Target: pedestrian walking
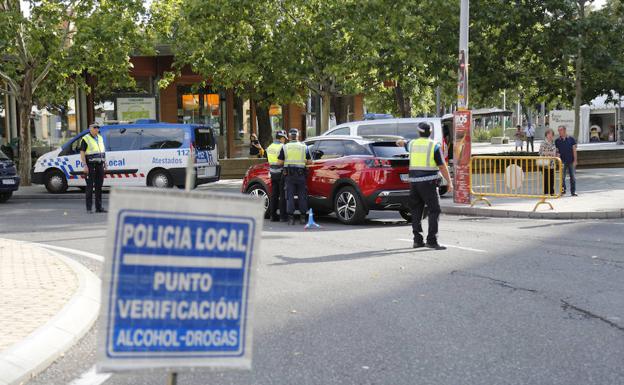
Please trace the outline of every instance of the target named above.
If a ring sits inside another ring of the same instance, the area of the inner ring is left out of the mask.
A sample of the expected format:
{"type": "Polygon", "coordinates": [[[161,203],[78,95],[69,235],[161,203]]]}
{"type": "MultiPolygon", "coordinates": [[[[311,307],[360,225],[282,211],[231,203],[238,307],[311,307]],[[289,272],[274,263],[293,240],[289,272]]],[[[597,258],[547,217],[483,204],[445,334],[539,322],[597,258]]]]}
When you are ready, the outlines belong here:
{"type": "Polygon", "coordinates": [[[289,130],[289,142],[283,146],[278,157],[279,162],[284,168],[285,183],[287,199],[287,212],[289,219],[289,224],[294,225],[296,220],[294,219],[295,205],[294,198],[296,194],[298,198],[298,206],[300,214],[300,220],[302,224],[306,224],[306,214],[308,207],[307,174],[306,165],[311,164],[311,157],[306,145],[298,140],[299,133],[297,129],[293,128],[289,130]]]}
{"type": "Polygon", "coordinates": [[[274,142],[266,148],[267,156],[270,167],[271,187],[271,201],[270,205],[271,217],[271,221],[276,222],[280,220],[284,222],[288,220],[286,206],[286,199],[284,187],[283,166],[279,162],[279,155],[286,141],[286,132],[280,129],[276,134],[274,142]]]}
{"type": "Polygon", "coordinates": [[[527,146],[527,152],[533,152],[534,152],[534,142],[535,130],[531,123],[532,122],[528,122],[527,126],[525,129],[525,134],[527,146]],[[531,149],[530,151],[529,150],[529,145],[531,149]]]}
{"type": "Polygon", "coordinates": [[[577,196],[576,191],[576,177],[577,155],[577,145],[576,140],[572,137],[567,135],[567,130],[565,126],[559,126],[558,129],[559,137],[554,141],[563,165],[563,190],[562,194],[566,194],[566,180],[567,174],[569,174],[570,180],[570,188],[571,196],[577,196]]]}
{"type": "MultiPolygon", "coordinates": [[[[555,195],[554,186],[554,162],[551,160],[544,160],[537,166],[542,166],[543,176],[543,191],[545,195],[555,195]]],[[[539,148],[539,157],[558,157],[559,155],[558,151],[554,143],[554,132],[552,129],[548,128],[545,133],[545,140],[541,144],[539,148]]]]}
{"type": "Polygon", "coordinates": [[[86,177],[86,208],[88,213],[92,213],[93,190],[95,189],[95,204],[96,212],[101,213],[106,212],[102,204],[102,188],[105,172],[107,168],[105,156],[105,147],[103,139],[99,132],[100,127],[96,124],[89,125],[89,133],[83,136],[80,147],[81,160],[84,165],[84,173],[86,177]]]}
{"type": "Polygon", "coordinates": [[[523,139],[524,135],[519,124],[516,127],[516,131],[514,135],[515,141],[515,151],[522,151],[523,145],[523,139]]]}
{"type": "Polygon", "coordinates": [[[435,142],[430,138],[432,129],[427,122],[418,123],[419,138],[408,142],[402,139],[397,141],[397,146],[404,146],[409,154],[410,203],[412,222],[412,228],[414,240],[413,248],[427,247],[438,250],[443,250],[447,248],[440,245],[437,240],[439,217],[441,213],[438,190],[440,179],[438,172],[439,170],[448,183],[448,192],[453,192],[453,186],[448,169],[443,157],[440,144],[435,142]],[[423,237],[422,220],[425,204],[428,209],[428,235],[425,243],[423,237]]]}

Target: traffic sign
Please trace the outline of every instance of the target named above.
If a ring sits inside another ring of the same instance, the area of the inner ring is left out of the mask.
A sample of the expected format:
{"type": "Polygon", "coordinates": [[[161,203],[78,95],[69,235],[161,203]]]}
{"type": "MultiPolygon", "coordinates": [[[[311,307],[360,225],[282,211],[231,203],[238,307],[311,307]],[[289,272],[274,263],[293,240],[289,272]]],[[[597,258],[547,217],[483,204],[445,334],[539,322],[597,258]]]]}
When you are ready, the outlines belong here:
{"type": "Polygon", "coordinates": [[[173,370],[189,367],[250,367],[251,361],[253,273],[257,257],[264,208],[259,202],[242,196],[218,194],[203,194],[195,192],[117,189],[112,192],[108,228],[108,250],[104,273],[98,340],[98,370],[105,371],[162,368],[173,370]]]}

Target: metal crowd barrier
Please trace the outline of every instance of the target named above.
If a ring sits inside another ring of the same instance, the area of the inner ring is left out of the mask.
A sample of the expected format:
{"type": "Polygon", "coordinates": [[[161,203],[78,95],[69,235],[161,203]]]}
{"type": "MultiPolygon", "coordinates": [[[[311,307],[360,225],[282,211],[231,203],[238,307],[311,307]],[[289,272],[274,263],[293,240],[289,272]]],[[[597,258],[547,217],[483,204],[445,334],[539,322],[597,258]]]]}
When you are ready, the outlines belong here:
{"type": "Polygon", "coordinates": [[[471,194],[477,198],[471,204],[471,206],[482,200],[491,206],[491,202],[485,197],[498,197],[531,198],[539,199],[533,210],[534,211],[542,204],[547,204],[552,211],[553,205],[545,199],[556,199],[562,196],[562,164],[560,159],[555,157],[502,156],[475,156],[471,158],[470,171],[470,184],[471,194]]]}

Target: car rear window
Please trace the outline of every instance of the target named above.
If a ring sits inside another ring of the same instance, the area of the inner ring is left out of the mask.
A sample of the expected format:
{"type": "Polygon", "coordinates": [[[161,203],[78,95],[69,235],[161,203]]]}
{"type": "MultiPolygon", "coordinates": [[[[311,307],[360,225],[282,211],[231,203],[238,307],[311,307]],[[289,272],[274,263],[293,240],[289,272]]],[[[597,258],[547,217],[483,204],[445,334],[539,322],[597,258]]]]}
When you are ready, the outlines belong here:
{"type": "Polygon", "coordinates": [[[385,158],[405,158],[409,157],[409,153],[404,149],[406,148],[397,146],[395,142],[377,142],[370,145],[376,157],[385,158]]]}
{"type": "Polygon", "coordinates": [[[215,146],[215,142],[212,129],[209,127],[196,127],[194,130],[195,139],[194,142],[195,147],[200,150],[212,150],[215,146]]]}

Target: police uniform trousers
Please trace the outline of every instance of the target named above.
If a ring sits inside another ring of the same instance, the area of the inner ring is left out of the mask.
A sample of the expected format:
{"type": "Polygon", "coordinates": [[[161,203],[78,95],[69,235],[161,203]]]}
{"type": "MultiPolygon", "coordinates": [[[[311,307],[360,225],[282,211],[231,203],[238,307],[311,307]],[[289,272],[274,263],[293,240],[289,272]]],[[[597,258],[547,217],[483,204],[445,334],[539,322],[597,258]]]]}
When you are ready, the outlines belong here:
{"type": "Polygon", "coordinates": [[[272,185],[271,200],[271,219],[277,219],[278,217],[277,211],[279,207],[279,217],[283,220],[287,219],[286,198],[284,187],[284,177],[281,171],[279,172],[270,172],[272,185]]]}
{"type": "Polygon", "coordinates": [[[410,205],[412,220],[412,225],[414,241],[419,243],[423,242],[423,229],[421,223],[426,205],[428,209],[428,229],[427,242],[433,244],[437,242],[438,227],[439,217],[441,212],[437,187],[438,185],[438,180],[435,180],[410,183],[410,205]]]}
{"type": "Polygon", "coordinates": [[[102,187],[104,179],[104,168],[103,163],[99,162],[87,162],[88,170],[88,174],[86,180],[86,206],[87,210],[92,210],[92,201],[93,191],[95,188],[95,206],[96,210],[102,210],[102,187]]]}
{"type": "Polygon", "coordinates": [[[295,203],[294,196],[298,195],[298,207],[301,214],[307,213],[308,209],[308,197],[306,171],[302,168],[290,168],[286,170],[285,183],[287,198],[287,211],[288,215],[293,215],[295,210],[295,203]]]}

